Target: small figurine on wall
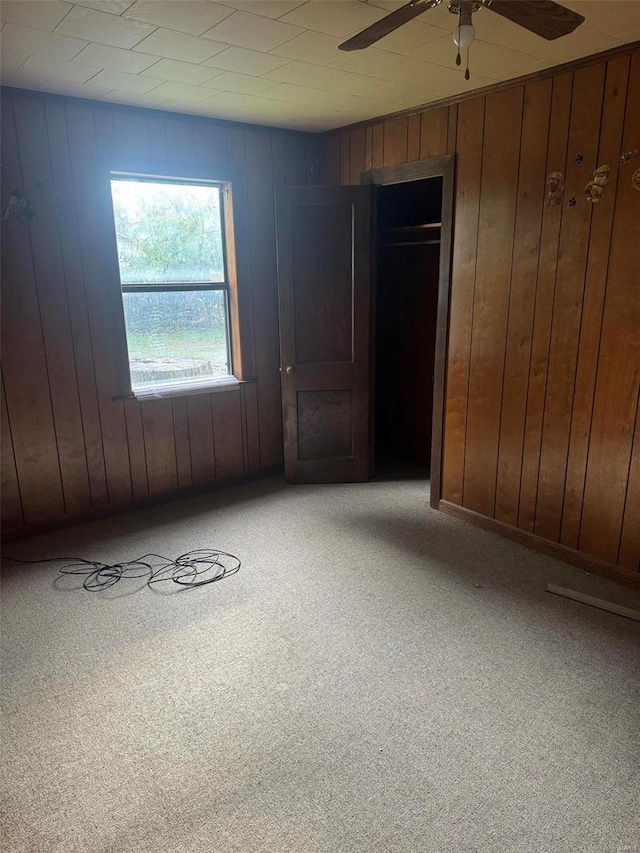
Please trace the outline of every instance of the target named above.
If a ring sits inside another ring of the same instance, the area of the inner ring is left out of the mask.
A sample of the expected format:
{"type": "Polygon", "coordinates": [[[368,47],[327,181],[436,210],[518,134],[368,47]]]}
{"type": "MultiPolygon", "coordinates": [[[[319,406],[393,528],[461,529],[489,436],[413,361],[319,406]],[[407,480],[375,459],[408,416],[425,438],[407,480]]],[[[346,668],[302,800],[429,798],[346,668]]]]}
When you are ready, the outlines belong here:
{"type": "Polygon", "coordinates": [[[593,174],[593,179],[589,182],[585,188],[585,192],[587,199],[590,203],[595,203],[599,202],[604,192],[605,187],[608,182],[611,169],[609,165],[602,165],[595,170],[593,174]]]}
{"type": "Polygon", "coordinates": [[[35,218],[36,212],[30,201],[23,193],[18,190],[12,190],[9,195],[9,200],[7,210],[2,218],[3,220],[12,219],[17,221],[23,224],[27,224],[35,218]]]}
{"type": "Polygon", "coordinates": [[[549,189],[547,201],[547,206],[558,206],[562,205],[564,193],[564,179],[562,173],[558,172],[551,172],[548,177],[548,183],[549,189]]]}

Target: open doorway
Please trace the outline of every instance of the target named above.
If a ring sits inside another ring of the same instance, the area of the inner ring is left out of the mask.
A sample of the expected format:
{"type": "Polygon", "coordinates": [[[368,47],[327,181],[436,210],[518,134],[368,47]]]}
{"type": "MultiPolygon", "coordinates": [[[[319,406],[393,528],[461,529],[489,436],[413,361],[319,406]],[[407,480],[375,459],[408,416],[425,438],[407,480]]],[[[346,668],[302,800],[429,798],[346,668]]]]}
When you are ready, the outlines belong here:
{"type": "Polygon", "coordinates": [[[376,477],[411,476],[426,478],[430,476],[437,318],[439,285],[443,184],[442,176],[377,187],[377,279],[375,299],[375,473],[376,477]]]}

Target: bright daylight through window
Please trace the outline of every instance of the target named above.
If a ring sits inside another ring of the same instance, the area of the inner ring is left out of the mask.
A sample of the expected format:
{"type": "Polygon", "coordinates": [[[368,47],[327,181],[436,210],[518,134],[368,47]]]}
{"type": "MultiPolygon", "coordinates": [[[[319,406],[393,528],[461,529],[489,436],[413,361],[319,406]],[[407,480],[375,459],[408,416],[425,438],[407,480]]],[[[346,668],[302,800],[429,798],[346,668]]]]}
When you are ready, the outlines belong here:
{"type": "Polygon", "coordinates": [[[223,188],[213,183],[170,180],[112,173],[111,185],[132,388],[134,392],[165,391],[227,378],[232,374],[229,328],[229,284],[225,254],[223,188]]]}

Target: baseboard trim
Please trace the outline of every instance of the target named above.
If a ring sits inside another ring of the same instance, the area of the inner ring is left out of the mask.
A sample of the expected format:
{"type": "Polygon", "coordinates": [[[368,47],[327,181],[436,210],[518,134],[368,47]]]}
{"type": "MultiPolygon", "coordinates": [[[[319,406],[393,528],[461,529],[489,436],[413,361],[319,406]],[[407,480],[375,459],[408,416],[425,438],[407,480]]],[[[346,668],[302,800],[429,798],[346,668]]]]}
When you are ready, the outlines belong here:
{"type": "Polygon", "coordinates": [[[615,565],[546,539],[529,532],[516,528],[445,500],[439,500],[438,510],[454,517],[512,540],[524,546],[543,553],[575,566],[587,572],[604,576],[636,589],[640,589],[640,575],[625,571],[615,565]]]}
{"type": "Polygon", "coordinates": [[[2,531],[2,542],[9,542],[98,520],[137,511],[182,499],[220,491],[233,487],[283,473],[283,466],[280,464],[246,473],[239,476],[203,485],[174,490],[158,495],[147,496],[124,503],[114,504],[92,509],[83,513],[43,522],[38,522],[2,531]]]}

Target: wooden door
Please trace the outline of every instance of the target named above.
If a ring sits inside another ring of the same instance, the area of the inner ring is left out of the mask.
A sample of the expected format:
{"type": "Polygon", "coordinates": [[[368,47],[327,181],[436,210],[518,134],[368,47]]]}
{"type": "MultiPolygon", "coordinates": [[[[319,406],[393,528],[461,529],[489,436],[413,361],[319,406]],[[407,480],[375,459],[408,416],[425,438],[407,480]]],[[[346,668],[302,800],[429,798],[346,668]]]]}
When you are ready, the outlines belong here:
{"type": "Polygon", "coordinates": [[[277,198],[277,241],[285,475],[288,482],[352,482],[365,480],[369,477],[370,407],[370,274],[372,263],[372,186],[331,187],[283,187],[277,198]]]}

